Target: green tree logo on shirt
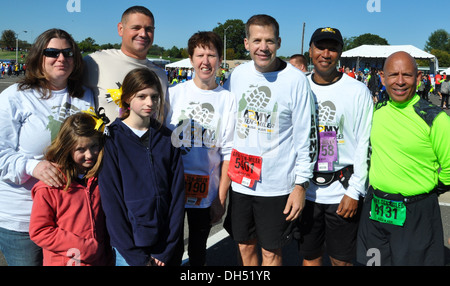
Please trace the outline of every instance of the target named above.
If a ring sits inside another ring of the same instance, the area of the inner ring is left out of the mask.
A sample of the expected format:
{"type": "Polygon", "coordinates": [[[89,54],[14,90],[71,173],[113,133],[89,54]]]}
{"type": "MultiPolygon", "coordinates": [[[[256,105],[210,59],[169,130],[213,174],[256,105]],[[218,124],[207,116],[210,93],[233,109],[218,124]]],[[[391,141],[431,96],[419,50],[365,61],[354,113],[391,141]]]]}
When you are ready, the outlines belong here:
{"type": "Polygon", "coordinates": [[[55,106],[51,108],[52,112],[52,114],[47,117],[49,120],[48,124],[46,129],[50,131],[51,135],[51,140],[53,141],[56,137],[64,120],[71,115],[77,113],[81,111],[78,107],[75,106],[70,103],[66,102],[66,103],[60,106],[55,106]]]}

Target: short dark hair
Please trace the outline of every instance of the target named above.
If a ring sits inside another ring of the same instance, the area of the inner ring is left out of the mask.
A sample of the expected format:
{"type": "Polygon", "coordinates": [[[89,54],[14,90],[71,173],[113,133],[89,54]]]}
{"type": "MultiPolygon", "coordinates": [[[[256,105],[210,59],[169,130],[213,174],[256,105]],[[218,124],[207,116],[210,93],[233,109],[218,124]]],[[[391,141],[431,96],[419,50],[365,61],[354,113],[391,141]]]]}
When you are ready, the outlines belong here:
{"type": "Polygon", "coordinates": [[[191,37],[188,41],[188,50],[189,56],[193,56],[194,51],[196,47],[201,47],[216,48],[220,59],[223,55],[223,42],[220,36],[214,32],[208,31],[200,31],[191,36],[191,37]]]}
{"type": "Polygon", "coordinates": [[[126,21],[126,18],[131,14],[139,13],[147,16],[152,19],[153,23],[155,22],[154,17],[154,16],[151,11],[147,8],[143,6],[132,6],[123,12],[121,20],[122,22],[126,21]]]}
{"type": "Polygon", "coordinates": [[[295,54],[291,56],[290,59],[297,59],[303,64],[306,66],[308,65],[308,61],[304,55],[300,54],[295,54]]]}
{"type": "Polygon", "coordinates": [[[251,17],[247,22],[245,26],[246,38],[248,39],[250,36],[249,28],[251,25],[266,26],[272,26],[274,30],[276,38],[278,39],[279,37],[279,25],[275,18],[271,16],[263,14],[259,14],[251,17]]]}

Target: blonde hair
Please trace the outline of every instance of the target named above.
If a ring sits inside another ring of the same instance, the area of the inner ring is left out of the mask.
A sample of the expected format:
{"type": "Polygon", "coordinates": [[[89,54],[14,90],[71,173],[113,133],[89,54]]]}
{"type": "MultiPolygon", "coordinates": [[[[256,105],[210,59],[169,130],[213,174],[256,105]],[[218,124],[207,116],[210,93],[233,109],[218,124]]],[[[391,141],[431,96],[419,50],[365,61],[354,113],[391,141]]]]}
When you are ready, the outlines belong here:
{"type": "Polygon", "coordinates": [[[48,148],[45,155],[45,159],[61,166],[61,172],[66,176],[66,185],[64,189],[66,192],[73,179],[77,177],[77,166],[72,158],[71,153],[77,144],[79,137],[96,137],[100,146],[100,150],[98,156],[96,164],[88,171],[85,177],[89,178],[97,176],[100,170],[103,156],[103,151],[104,139],[103,134],[95,129],[96,123],[94,119],[91,115],[84,113],[76,113],[65,119],[57,136],[48,148]]]}

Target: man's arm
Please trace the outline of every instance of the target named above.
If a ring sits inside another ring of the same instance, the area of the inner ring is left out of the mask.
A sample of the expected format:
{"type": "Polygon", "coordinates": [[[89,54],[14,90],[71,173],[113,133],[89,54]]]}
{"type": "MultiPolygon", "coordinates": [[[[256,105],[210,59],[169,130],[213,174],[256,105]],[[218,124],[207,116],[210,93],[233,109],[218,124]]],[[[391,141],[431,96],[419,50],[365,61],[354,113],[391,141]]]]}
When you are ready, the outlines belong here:
{"type": "Polygon", "coordinates": [[[432,143],[432,147],[437,157],[441,170],[439,174],[439,180],[443,185],[450,186],[450,136],[448,136],[448,132],[450,129],[450,118],[445,112],[441,112],[434,120],[433,124],[431,128],[430,137],[432,143]]]}

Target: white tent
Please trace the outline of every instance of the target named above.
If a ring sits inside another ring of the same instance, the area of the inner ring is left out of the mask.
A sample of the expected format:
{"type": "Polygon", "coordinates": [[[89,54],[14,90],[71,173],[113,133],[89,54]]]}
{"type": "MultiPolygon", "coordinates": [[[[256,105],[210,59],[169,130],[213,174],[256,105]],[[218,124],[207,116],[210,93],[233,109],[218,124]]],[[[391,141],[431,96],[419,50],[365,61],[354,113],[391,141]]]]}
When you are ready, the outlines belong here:
{"type": "Polygon", "coordinates": [[[349,66],[348,62],[356,59],[356,68],[359,69],[360,63],[362,61],[376,63],[381,63],[390,55],[395,52],[400,51],[404,51],[408,53],[416,59],[426,59],[430,61],[430,69],[434,71],[438,70],[438,63],[437,58],[433,55],[415,47],[411,45],[362,45],[353,49],[343,52],[341,57],[341,61],[347,62],[346,66],[349,66]]]}
{"type": "Polygon", "coordinates": [[[172,63],[168,64],[165,65],[166,68],[192,68],[192,66],[189,58],[172,63]]]}

